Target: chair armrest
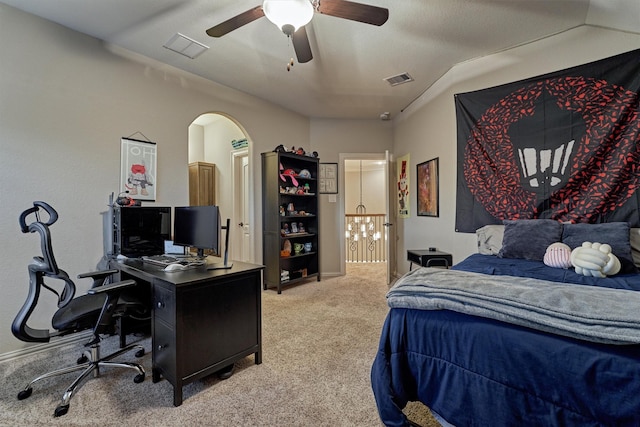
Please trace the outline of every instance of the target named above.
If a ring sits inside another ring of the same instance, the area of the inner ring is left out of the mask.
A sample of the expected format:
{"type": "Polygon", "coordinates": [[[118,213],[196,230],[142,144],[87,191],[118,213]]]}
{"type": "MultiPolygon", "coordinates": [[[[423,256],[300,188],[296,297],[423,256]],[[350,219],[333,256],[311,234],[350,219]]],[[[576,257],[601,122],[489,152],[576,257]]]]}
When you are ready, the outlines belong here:
{"type": "Polygon", "coordinates": [[[87,293],[91,295],[105,293],[111,293],[118,292],[124,289],[135,286],[136,282],[131,279],[121,281],[101,286],[89,289],[87,293]]]}
{"type": "Polygon", "coordinates": [[[78,274],[77,278],[103,278],[109,276],[113,274],[118,273],[119,270],[115,269],[111,269],[107,270],[102,270],[78,274]]]}

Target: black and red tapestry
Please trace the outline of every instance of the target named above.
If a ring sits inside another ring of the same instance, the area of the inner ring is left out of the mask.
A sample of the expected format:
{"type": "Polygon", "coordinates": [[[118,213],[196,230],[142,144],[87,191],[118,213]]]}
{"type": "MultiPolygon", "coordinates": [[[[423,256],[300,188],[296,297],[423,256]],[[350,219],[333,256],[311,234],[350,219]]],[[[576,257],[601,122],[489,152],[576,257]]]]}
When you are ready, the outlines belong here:
{"type": "Polygon", "coordinates": [[[640,184],[640,49],[631,52],[553,73],[488,89],[455,95],[458,137],[456,231],[471,232],[486,224],[499,224],[504,219],[552,218],[563,221],[595,223],[617,221],[627,221],[634,227],[640,226],[640,198],[638,191],[640,184]]]}

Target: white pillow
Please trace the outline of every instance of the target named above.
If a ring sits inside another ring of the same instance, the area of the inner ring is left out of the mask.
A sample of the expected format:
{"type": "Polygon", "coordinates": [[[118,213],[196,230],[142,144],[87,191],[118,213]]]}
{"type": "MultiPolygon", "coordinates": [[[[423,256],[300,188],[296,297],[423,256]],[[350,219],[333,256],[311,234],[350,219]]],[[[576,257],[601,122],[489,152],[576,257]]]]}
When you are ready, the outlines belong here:
{"type": "MultiPolygon", "coordinates": [[[[478,253],[486,255],[498,255],[502,247],[502,244],[505,226],[501,224],[499,225],[486,225],[476,230],[478,253]]],[[[638,237],[638,243],[640,249],[640,231],[638,237]]]]}

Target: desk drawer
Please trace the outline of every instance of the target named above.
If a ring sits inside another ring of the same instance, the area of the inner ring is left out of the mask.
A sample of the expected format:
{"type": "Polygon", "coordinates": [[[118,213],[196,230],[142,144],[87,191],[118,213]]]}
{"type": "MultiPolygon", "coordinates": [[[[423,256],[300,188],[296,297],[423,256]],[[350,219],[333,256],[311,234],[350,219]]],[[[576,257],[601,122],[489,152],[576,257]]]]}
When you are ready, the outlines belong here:
{"type": "Polygon", "coordinates": [[[173,327],[175,326],[176,304],[176,298],[175,291],[164,287],[155,283],[153,290],[153,314],[156,319],[161,319],[173,327]]]}
{"type": "Polygon", "coordinates": [[[177,377],[176,354],[177,352],[175,331],[168,325],[161,321],[156,321],[154,326],[153,349],[153,359],[154,369],[159,369],[164,377],[174,384],[177,377]]]}

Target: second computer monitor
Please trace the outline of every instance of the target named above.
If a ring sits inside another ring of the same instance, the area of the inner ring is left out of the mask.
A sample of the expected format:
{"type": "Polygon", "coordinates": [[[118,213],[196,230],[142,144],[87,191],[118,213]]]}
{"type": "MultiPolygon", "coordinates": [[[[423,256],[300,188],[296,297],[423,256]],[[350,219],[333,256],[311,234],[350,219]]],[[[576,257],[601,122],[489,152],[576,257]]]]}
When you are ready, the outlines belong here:
{"type": "Polygon", "coordinates": [[[179,245],[196,248],[199,257],[204,257],[204,250],[213,250],[216,254],[220,253],[221,246],[220,245],[221,229],[220,214],[218,206],[212,205],[208,206],[196,206],[174,207],[174,244],[179,245]]]}

